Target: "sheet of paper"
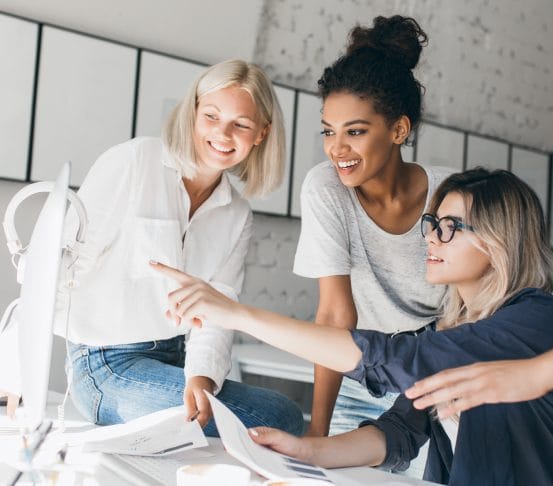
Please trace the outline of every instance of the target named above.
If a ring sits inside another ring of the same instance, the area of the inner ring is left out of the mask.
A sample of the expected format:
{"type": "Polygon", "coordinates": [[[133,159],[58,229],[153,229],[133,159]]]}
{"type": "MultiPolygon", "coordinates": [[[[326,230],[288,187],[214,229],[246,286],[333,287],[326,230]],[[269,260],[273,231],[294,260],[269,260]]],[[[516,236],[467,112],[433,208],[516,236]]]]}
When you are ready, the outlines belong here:
{"type": "Polygon", "coordinates": [[[1,407],[0,410],[0,436],[5,435],[18,435],[23,428],[23,424],[13,420],[5,414],[5,408],[1,407]]]}
{"type": "Polygon", "coordinates": [[[83,450],[89,452],[96,451],[108,453],[149,456],[163,456],[190,449],[209,446],[201,427],[197,421],[187,422],[186,413],[183,405],[159,411],[136,419],[123,424],[95,428],[85,432],[64,434],[64,439],[71,445],[83,444],[83,450]]]}
{"type": "Polygon", "coordinates": [[[248,433],[247,429],[237,417],[219,400],[212,395],[206,392],[211,405],[214,417],[220,437],[227,452],[257,473],[269,479],[287,479],[300,477],[329,480],[325,470],[320,468],[280,454],[253,442],[248,433]]]}

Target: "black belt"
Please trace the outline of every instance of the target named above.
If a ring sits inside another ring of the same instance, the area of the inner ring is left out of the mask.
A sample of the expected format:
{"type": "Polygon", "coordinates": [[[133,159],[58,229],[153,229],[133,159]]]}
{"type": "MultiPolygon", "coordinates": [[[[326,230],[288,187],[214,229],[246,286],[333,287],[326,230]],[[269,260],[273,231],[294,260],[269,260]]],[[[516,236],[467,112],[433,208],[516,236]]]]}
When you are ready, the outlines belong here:
{"type": "Polygon", "coordinates": [[[410,331],[406,331],[396,332],[388,335],[392,338],[402,335],[418,336],[424,332],[429,331],[435,331],[435,322],[432,322],[418,329],[410,331]]]}

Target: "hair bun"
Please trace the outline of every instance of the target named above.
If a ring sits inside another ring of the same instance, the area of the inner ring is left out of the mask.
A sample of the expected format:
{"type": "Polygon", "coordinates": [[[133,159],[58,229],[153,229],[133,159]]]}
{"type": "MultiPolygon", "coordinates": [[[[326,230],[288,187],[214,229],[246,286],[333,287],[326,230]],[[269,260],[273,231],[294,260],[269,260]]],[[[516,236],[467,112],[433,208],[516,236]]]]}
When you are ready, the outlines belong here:
{"type": "Polygon", "coordinates": [[[388,58],[404,65],[409,69],[413,69],[417,65],[422,49],[427,43],[427,35],[413,18],[396,15],[391,17],[378,16],[374,19],[372,28],[357,26],[350,31],[349,42],[346,55],[350,55],[359,50],[368,49],[375,51],[388,58]]]}

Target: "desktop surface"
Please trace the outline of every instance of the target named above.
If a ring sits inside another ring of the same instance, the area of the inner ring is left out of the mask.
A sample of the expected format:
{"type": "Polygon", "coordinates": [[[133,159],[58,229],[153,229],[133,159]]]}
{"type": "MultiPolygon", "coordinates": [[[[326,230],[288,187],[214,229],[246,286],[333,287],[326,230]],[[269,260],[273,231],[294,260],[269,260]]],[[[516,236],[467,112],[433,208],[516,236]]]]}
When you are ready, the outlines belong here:
{"type": "MultiPolygon", "coordinates": [[[[176,485],[175,470],[182,465],[202,463],[209,464],[226,464],[243,465],[226,453],[220,439],[208,438],[209,446],[204,448],[186,451],[164,458],[120,457],[98,453],[83,452],[77,447],[69,448],[66,458],[66,463],[58,477],[57,486],[72,485],[100,486],[116,484],[120,486],[142,486],[176,485]]],[[[357,467],[328,470],[328,476],[337,486],[387,485],[388,486],[427,486],[435,484],[366,467],[357,467]]],[[[0,407],[0,485],[6,484],[13,474],[14,470],[2,461],[9,457],[13,457],[20,444],[21,440],[16,432],[5,427],[9,423],[5,413],[5,407],[0,407]]],[[[92,426],[81,418],[69,402],[65,415],[67,431],[83,430],[92,426]]],[[[50,391],[46,415],[54,420],[54,427],[58,426],[55,420],[56,414],[56,407],[61,401],[62,395],[50,391]]],[[[45,447],[51,450],[43,451],[53,457],[63,445],[55,438],[55,429],[45,447]]],[[[265,480],[252,471],[251,486],[260,486],[265,480]]],[[[32,484],[29,480],[23,479],[19,484],[32,484]]]]}

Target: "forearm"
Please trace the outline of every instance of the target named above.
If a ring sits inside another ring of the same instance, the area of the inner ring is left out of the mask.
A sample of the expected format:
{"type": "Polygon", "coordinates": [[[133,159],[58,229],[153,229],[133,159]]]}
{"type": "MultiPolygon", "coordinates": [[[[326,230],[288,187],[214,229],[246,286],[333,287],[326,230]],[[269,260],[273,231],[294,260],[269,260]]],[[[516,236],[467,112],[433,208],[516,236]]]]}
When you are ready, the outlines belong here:
{"type": "Polygon", "coordinates": [[[307,437],[303,439],[306,443],[307,453],[303,460],[328,468],[363,466],[379,466],[386,457],[386,440],[382,431],[374,426],[367,426],[345,433],[330,437],[307,437]]]}
{"type": "Polygon", "coordinates": [[[340,372],[350,371],[355,367],[361,358],[361,352],[353,340],[348,330],[319,325],[293,319],[260,309],[247,306],[242,306],[236,321],[236,329],[249,334],[272,345],[310,361],[340,372]]]}
{"type": "Polygon", "coordinates": [[[529,376],[536,385],[537,388],[541,389],[540,394],[545,394],[552,390],[553,390],[553,350],[551,350],[530,360],[533,361],[531,368],[532,372],[529,376]]]}
{"type": "Polygon", "coordinates": [[[315,365],[313,397],[313,401],[311,413],[311,422],[309,432],[312,435],[326,436],[329,432],[329,426],[332,416],[335,403],[343,377],[341,373],[329,369],[323,366],[315,365]]]}
{"type": "MultiPolygon", "coordinates": [[[[319,279],[319,289],[320,299],[315,320],[317,325],[330,326],[345,329],[354,329],[357,321],[357,314],[352,294],[349,276],[333,276],[319,279]]],[[[343,378],[342,374],[320,365],[315,365],[313,400],[311,423],[308,431],[308,435],[328,435],[333,412],[336,401],[343,378]]]]}

